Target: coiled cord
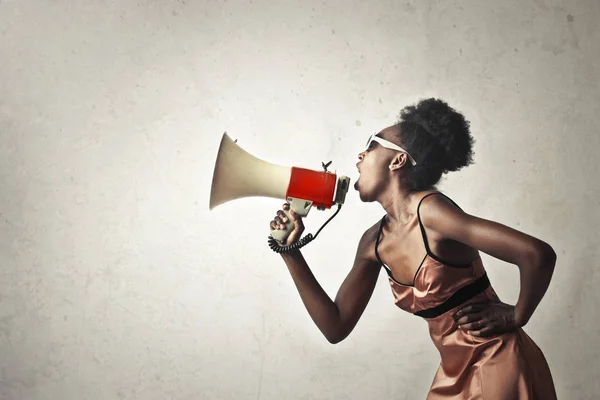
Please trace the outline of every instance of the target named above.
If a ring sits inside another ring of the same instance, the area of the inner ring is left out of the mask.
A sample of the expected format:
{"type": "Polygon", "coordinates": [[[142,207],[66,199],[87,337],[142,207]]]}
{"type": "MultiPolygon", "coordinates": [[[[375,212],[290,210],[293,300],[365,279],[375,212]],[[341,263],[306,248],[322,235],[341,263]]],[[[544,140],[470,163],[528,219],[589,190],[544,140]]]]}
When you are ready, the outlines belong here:
{"type": "Polygon", "coordinates": [[[303,247],[307,244],[314,240],[325,226],[338,214],[341,209],[342,204],[338,204],[338,207],[334,214],[321,226],[314,236],[310,233],[305,236],[294,243],[288,246],[284,246],[280,245],[278,241],[269,234],[268,241],[269,247],[275,252],[279,254],[284,253],[288,253],[292,251],[297,250],[303,247]]]}

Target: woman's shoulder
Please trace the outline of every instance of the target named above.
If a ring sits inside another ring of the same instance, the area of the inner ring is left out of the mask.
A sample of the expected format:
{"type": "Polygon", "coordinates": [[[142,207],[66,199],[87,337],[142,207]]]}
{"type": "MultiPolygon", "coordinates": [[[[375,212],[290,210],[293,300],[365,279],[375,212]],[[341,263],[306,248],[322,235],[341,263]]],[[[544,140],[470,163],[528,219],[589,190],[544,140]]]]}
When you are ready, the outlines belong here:
{"type": "Polygon", "coordinates": [[[440,191],[430,193],[435,195],[427,195],[423,196],[418,205],[418,213],[419,221],[423,229],[427,229],[428,233],[433,239],[441,241],[453,236],[457,230],[464,230],[471,223],[472,219],[469,219],[470,215],[466,213],[448,196],[440,191]]]}
{"type": "Polygon", "coordinates": [[[375,245],[382,221],[385,217],[385,215],[381,216],[383,217],[376,221],[368,228],[364,232],[359,243],[367,245],[371,244],[375,245]]]}
{"type": "MultiPolygon", "coordinates": [[[[382,219],[380,219],[375,222],[368,228],[364,232],[359,241],[357,250],[364,258],[374,262],[378,261],[375,254],[375,247],[382,219]]],[[[382,217],[385,218],[385,216],[382,217]]]]}
{"type": "Polygon", "coordinates": [[[418,213],[435,211],[445,207],[452,206],[453,208],[458,206],[449,196],[441,191],[437,190],[429,190],[416,193],[414,197],[413,203],[415,208],[418,213]]]}

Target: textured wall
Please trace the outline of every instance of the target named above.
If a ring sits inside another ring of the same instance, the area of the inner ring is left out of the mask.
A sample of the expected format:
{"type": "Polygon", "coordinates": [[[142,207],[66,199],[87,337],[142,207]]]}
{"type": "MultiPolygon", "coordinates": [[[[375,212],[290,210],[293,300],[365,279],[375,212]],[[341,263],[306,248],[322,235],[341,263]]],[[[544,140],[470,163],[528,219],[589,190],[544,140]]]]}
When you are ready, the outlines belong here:
{"type": "MultiPolygon", "coordinates": [[[[160,1],[144,0],[66,1],[0,0],[0,398],[13,400],[72,399],[419,399],[425,396],[439,361],[424,322],[395,308],[384,272],[366,312],[353,333],[341,344],[330,346],[311,322],[282,260],[267,249],[268,222],[282,202],[275,199],[245,199],[208,211],[208,198],[214,161],[221,134],[226,130],[248,151],[271,162],[319,169],[321,161],[333,160],[332,168],[355,179],[356,155],[370,133],[393,123],[401,108],[427,96],[439,96],[467,115],[476,139],[476,164],[447,178],[441,188],[469,212],[499,221],[551,242],[560,258],[548,293],[525,329],[547,354],[560,399],[593,399],[600,391],[598,321],[600,191],[597,176],[600,63],[600,4],[597,0],[449,1],[160,1]]],[[[358,238],[384,211],[376,204],[361,204],[352,190],[341,213],[304,252],[319,281],[332,297],[351,266],[358,238]]],[[[515,302],[518,292],[518,268],[484,256],[492,282],[504,301],[515,302]]],[[[307,232],[314,232],[331,213],[313,210],[307,219],[307,232]]]]}

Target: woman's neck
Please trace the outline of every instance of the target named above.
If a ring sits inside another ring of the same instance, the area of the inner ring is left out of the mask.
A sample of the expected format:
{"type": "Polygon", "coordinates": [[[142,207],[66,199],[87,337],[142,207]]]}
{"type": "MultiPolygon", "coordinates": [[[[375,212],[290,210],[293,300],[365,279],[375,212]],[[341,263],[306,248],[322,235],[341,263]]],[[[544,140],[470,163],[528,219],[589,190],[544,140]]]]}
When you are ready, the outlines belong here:
{"type": "Polygon", "coordinates": [[[392,226],[396,225],[403,226],[407,225],[414,216],[415,212],[412,206],[412,202],[414,194],[406,190],[402,190],[398,187],[393,190],[389,190],[384,195],[380,202],[387,214],[388,218],[388,223],[392,226]]]}

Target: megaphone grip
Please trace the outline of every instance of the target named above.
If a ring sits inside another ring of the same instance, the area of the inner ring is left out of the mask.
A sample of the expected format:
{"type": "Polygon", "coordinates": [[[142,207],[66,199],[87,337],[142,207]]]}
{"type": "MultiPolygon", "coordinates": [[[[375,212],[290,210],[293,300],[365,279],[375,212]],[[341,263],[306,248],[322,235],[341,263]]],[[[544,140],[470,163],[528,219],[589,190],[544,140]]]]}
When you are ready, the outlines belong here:
{"type": "MultiPolygon", "coordinates": [[[[290,208],[297,216],[302,217],[306,217],[313,203],[312,201],[288,197],[287,201],[289,202],[290,208]]],[[[288,211],[283,209],[288,221],[286,225],[285,229],[271,230],[271,236],[273,237],[281,243],[286,240],[289,235],[294,229],[294,223],[288,211]]]]}
{"type": "Polygon", "coordinates": [[[274,252],[279,253],[288,253],[292,251],[297,250],[303,247],[307,244],[314,240],[319,234],[324,227],[337,215],[341,209],[342,205],[338,203],[338,207],[334,214],[324,223],[314,235],[310,233],[305,236],[299,240],[292,244],[287,246],[281,246],[277,240],[273,236],[269,236],[268,241],[269,246],[274,252]]]}
{"type": "Polygon", "coordinates": [[[271,230],[271,236],[281,243],[284,242],[294,229],[294,223],[289,213],[289,211],[285,210],[283,210],[286,216],[288,221],[286,225],[285,229],[281,229],[271,230]]]}

